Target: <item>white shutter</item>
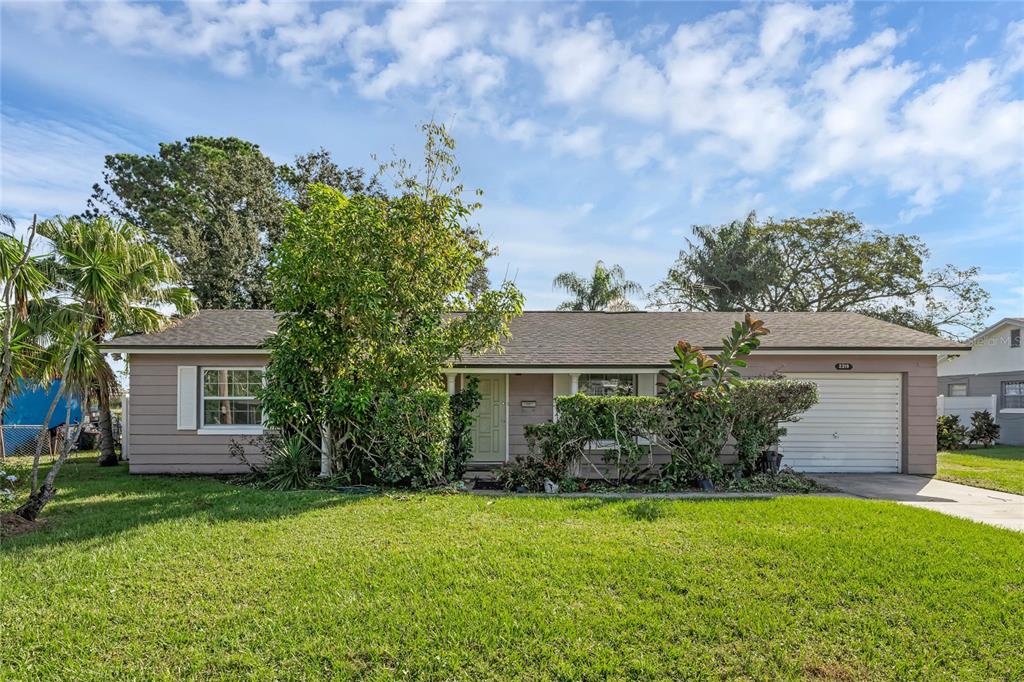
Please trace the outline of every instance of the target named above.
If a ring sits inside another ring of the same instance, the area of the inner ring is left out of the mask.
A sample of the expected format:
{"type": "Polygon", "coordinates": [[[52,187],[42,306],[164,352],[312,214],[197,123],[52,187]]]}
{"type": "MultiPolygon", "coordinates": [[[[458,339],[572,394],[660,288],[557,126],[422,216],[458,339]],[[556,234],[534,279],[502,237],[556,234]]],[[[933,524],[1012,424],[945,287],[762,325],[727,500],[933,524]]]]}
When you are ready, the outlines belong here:
{"type": "Polygon", "coordinates": [[[198,366],[177,366],[177,430],[196,430],[197,424],[198,366]]]}

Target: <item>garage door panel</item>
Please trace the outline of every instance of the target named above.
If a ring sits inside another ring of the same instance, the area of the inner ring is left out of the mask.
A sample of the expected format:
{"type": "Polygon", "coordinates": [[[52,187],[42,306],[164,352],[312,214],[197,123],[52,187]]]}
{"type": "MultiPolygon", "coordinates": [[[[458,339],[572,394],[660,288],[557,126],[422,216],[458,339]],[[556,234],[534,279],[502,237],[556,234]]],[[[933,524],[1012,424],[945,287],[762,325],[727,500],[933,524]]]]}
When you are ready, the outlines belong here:
{"type": "Polygon", "coordinates": [[[797,470],[811,472],[898,472],[901,452],[901,379],[899,374],[821,375],[789,374],[789,378],[814,381],[818,387],[819,403],[806,412],[797,423],[784,425],[788,432],[781,443],[784,464],[797,470]]]}

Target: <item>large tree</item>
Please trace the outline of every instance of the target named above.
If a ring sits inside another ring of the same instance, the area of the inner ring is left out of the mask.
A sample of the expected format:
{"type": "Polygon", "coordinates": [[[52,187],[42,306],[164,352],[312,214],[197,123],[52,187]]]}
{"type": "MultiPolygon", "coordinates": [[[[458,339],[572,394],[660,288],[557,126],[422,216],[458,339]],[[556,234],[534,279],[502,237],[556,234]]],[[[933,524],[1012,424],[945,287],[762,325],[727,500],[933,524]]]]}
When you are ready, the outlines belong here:
{"type": "Polygon", "coordinates": [[[271,352],[262,399],[269,425],[305,436],[337,472],[355,479],[386,466],[372,446],[374,415],[393,410],[404,399],[437,387],[441,373],[456,357],[497,345],[511,318],[522,310],[522,296],[512,283],[472,296],[467,285],[487,246],[466,223],[478,204],[466,202],[456,179],[452,140],[442,126],[428,124],[425,169],[412,175],[405,164],[395,164],[399,179],[393,193],[346,195],[322,184],[310,187],[308,208],[294,207],[289,214],[285,236],[275,250],[270,271],[274,309],[280,313],[278,331],[269,344],[271,352]]]}
{"type": "Polygon", "coordinates": [[[653,305],[678,310],[734,311],[856,311],[927,332],[960,337],[980,330],[991,310],[988,293],[977,283],[978,267],[962,269],[951,265],[929,270],[925,267],[930,253],[920,238],[913,235],[889,234],[867,228],[851,212],[823,211],[810,217],[759,221],[753,213],[745,220],[717,226],[694,226],[694,236],[661,283],[650,293],[653,305]]]}
{"type": "Polygon", "coordinates": [[[279,184],[284,197],[302,210],[307,210],[311,204],[309,189],[313,184],[321,184],[337,190],[347,197],[351,197],[357,194],[367,194],[377,196],[385,196],[384,188],[376,174],[368,177],[364,169],[356,167],[341,167],[333,158],[329,150],[322,147],[309,153],[297,156],[292,164],[284,164],[278,168],[279,184]]]}
{"type": "MultiPolygon", "coordinates": [[[[89,219],[78,218],[49,220],[40,225],[38,232],[52,242],[52,254],[47,261],[56,295],[63,303],[64,315],[76,315],[82,319],[61,323],[62,327],[82,327],[85,331],[85,341],[76,345],[77,353],[99,353],[99,344],[116,335],[157,331],[170,321],[165,311],[172,309],[181,315],[193,312],[196,305],[190,290],[177,285],[181,274],[170,256],[138,229],[125,222],[105,216],[89,219]]],[[[100,420],[101,465],[117,464],[112,435],[110,407],[111,398],[117,387],[115,376],[103,356],[83,360],[84,364],[96,368],[90,392],[98,401],[100,420]]]]}
{"type": "Polygon", "coordinates": [[[269,290],[265,273],[269,250],[278,239],[282,228],[286,202],[279,188],[277,166],[254,144],[240,139],[194,136],[182,141],[161,144],[158,155],[117,154],[106,157],[103,186],[96,184],[90,203],[92,216],[106,210],[143,230],[174,256],[186,283],[204,308],[260,308],[269,306],[269,290]]]}
{"type": "Polygon", "coordinates": [[[642,287],[637,283],[627,279],[623,268],[619,265],[606,266],[603,261],[597,260],[591,277],[581,276],[573,272],[563,272],[553,279],[553,288],[565,290],[572,298],[558,305],[558,309],[572,311],[601,311],[605,310],[620,311],[636,310],[636,307],[628,300],[629,295],[642,295],[642,287]]]}

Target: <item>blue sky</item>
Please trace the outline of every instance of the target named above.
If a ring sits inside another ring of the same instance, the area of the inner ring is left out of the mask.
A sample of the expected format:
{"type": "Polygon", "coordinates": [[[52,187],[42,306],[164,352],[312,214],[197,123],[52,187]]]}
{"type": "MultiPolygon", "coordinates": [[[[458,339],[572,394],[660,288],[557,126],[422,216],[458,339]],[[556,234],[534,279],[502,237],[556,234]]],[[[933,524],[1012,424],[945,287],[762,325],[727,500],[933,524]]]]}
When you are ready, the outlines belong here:
{"type": "Polygon", "coordinates": [[[932,247],[932,264],[979,265],[998,317],[1024,314],[1024,12],[1016,3],[770,4],[683,3],[350,5],[331,3],[213,3],[162,4],[3,2],[0,205],[17,217],[79,212],[101,172],[104,154],[122,151],[153,153],[158,143],[195,134],[239,136],[256,142],[278,163],[323,145],[343,164],[372,166],[370,154],[416,157],[422,144],[416,125],[433,117],[454,129],[466,185],[485,190],[479,222],[501,253],[492,262],[492,277],[513,276],[533,309],[551,308],[562,299],[549,282],[561,270],[588,271],[597,258],[620,265],[646,288],[659,281],[683,245],[691,225],[741,219],[749,210],[781,218],[827,208],[850,210],[877,229],[918,234],[932,247]]]}

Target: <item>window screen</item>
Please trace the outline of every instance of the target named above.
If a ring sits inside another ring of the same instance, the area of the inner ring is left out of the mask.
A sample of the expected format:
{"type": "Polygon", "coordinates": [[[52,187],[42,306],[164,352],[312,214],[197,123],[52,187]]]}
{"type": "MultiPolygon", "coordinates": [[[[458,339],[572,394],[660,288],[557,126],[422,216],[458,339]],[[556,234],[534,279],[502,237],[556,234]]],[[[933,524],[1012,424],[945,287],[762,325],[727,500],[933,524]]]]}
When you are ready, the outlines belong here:
{"type": "Polygon", "coordinates": [[[202,413],[204,426],[248,425],[260,425],[262,421],[262,410],[256,395],[261,385],[263,369],[232,368],[210,369],[204,368],[202,374],[202,413]]]}

